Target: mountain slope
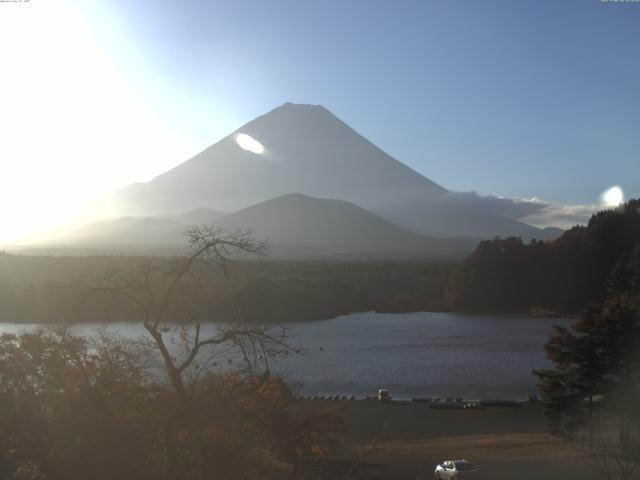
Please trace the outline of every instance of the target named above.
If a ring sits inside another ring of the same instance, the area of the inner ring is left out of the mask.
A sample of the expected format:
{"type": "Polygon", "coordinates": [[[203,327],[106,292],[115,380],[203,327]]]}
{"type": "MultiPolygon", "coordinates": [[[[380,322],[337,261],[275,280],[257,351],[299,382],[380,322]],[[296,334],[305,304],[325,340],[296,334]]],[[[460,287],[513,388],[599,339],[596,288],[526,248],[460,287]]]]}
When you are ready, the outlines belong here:
{"type": "Polygon", "coordinates": [[[490,239],[496,236],[507,237],[521,237],[527,240],[533,238],[541,240],[558,237],[563,231],[556,229],[543,230],[511,218],[498,214],[480,209],[438,199],[433,201],[414,202],[402,205],[391,205],[375,210],[375,213],[403,228],[419,233],[439,237],[475,237],[485,239],[490,239]]]}
{"type": "Polygon", "coordinates": [[[82,225],[63,233],[57,241],[66,244],[99,245],[104,246],[125,245],[129,246],[162,245],[181,246],[186,242],[183,232],[192,226],[216,222],[223,217],[224,213],[207,208],[199,208],[180,215],[176,215],[156,217],[124,217],[82,225]]]}
{"type": "Polygon", "coordinates": [[[60,245],[98,248],[106,252],[124,252],[137,253],[141,247],[163,248],[165,253],[175,253],[183,250],[185,246],[184,231],[193,225],[212,224],[217,228],[229,231],[239,228],[252,231],[256,240],[268,240],[270,245],[268,256],[278,258],[314,257],[367,258],[403,258],[412,257],[445,258],[460,258],[471,252],[477,242],[473,239],[435,239],[407,231],[351,203],[341,200],[319,199],[300,194],[287,194],[251,206],[227,216],[207,208],[200,208],[182,215],[159,217],[126,217],[85,225],[69,232],[59,240],[60,245]]]}
{"type": "Polygon", "coordinates": [[[301,256],[319,255],[342,256],[360,256],[381,255],[385,257],[412,256],[460,256],[471,251],[476,242],[467,240],[446,240],[434,239],[406,231],[349,202],[330,199],[319,199],[300,194],[288,194],[258,204],[239,211],[220,220],[215,225],[227,230],[232,230],[236,228],[251,229],[256,239],[268,239],[270,243],[270,254],[274,256],[301,256]]]}
{"type": "Polygon", "coordinates": [[[506,216],[496,214],[480,204],[464,205],[450,201],[447,190],[382,151],[322,106],[300,105],[287,103],[255,119],[186,162],[144,184],[135,184],[114,193],[108,204],[117,206],[122,216],[156,216],[182,212],[202,205],[225,211],[236,211],[268,199],[294,192],[321,198],[334,198],[351,202],[413,233],[442,237],[471,236],[481,238],[520,236],[527,240],[531,238],[545,239],[551,234],[506,216]],[[241,137],[249,135],[249,150],[242,147],[241,137]]]}
{"type": "Polygon", "coordinates": [[[127,215],[155,215],[183,211],[202,205],[228,211],[234,211],[267,199],[293,192],[298,192],[317,197],[343,199],[367,208],[402,201],[436,198],[447,191],[385,153],[345,124],[322,106],[285,104],[250,122],[186,162],[145,184],[135,184],[116,193],[116,200],[127,215]],[[239,133],[248,134],[264,146],[264,153],[257,154],[242,149],[235,140],[239,133]]]}

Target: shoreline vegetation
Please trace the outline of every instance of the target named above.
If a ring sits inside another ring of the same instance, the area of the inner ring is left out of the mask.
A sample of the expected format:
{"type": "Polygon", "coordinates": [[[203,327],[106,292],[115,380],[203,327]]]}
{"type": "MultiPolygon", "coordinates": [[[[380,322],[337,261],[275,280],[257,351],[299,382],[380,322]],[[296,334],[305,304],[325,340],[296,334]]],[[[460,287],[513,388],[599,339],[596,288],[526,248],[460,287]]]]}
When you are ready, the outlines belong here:
{"type": "Polygon", "coordinates": [[[480,242],[475,251],[456,268],[446,287],[445,304],[458,311],[479,313],[516,312],[529,312],[545,316],[576,314],[593,302],[602,301],[607,291],[607,280],[612,273],[626,263],[628,258],[640,252],[640,200],[631,200],[616,208],[595,213],[586,226],[576,226],[552,242],[533,241],[526,243],[520,238],[495,239],[480,242]]]}
{"type": "MultiPolygon", "coordinates": [[[[150,334],[147,342],[135,342],[104,334],[89,339],[72,335],[65,326],[29,333],[0,335],[0,402],[9,414],[0,424],[6,451],[1,473],[33,471],[31,478],[112,478],[107,465],[117,463],[121,478],[204,478],[206,472],[223,467],[221,478],[280,478],[409,479],[425,473],[452,451],[472,459],[482,472],[496,478],[526,478],[523,469],[537,478],[596,478],[583,460],[601,461],[601,451],[580,442],[581,429],[593,427],[581,417],[585,393],[567,407],[566,393],[555,388],[565,372],[552,354],[563,338],[573,345],[592,345],[587,326],[609,328],[608,315],[633,322],[636,317],[618,315],[611,304],[575,323],[579,338],[558,327],[545,348],[560,370],[540,370],[542,400],[525,403],[497,401],[465,404],[463,400],[392,402],[299,399],[284,381],[271,374],[265,359],[296,351],[273,323],[319,319],[359,310],[406,311],[442,306],[464,311],[526,309],[539,317],[582,308],[586,302],[615,296],[620,312],[637,315],[625,302],[635,298],[640,257],[640,201],[631,201],[618,209],[594,215],[587,227],[576,227],[551,244],[513,238],[482,242],[462,264],[405,262],[353,263],[229,262],[235,250],[261,256],[263,245],[244,233],[224,234],[210,227],[193,228],[187,254],[184,258],[106,257],[26,257],[0,253],[0,317],[26,322],[43,318],[62,324],[89,318],[93,321],[139,321],[150,334]],[[244,354],[244,367],[234,373],[208,373],[206,366],[233,345],[244,354]],[[555,415],[566,411],[574,415],[578,426],[559,432],[555,415]],[[201,336],[201,321],[229,322],[225,329],[201,336]],[[155,375],[148,362],[160,353],[164,362],[163,379],[155,375]],[[172,353],[171,323],[178,329],[181,354],[172,353]],[[109,460],[99,453],[111,451],[109,460]]],[[[625,471],[638,465],[624,456],[633,438],[630,432],[614,453],[625,471]]],[[[600,386],[586,397],[605,392],[603,407],[619,397],[600,386]]],[[[610,335],[596,336],[613,340],[612,359],[624,341],[610,335]]],[[[635,418],[635,411],[623,409],[621,418],[635,418]]],[[[635,371],[624,377],[634,386],[635,371]]]]}
{"type": "Polygon", "coordinates": [[[7,414],[0,423],[4,451],[2,473],[29,473],[15,478],[82,479],[155,478],[168,480],[206,478],[202,472],[216,471],[216,478],[234,480],[241,478],[285,479],[387,479],[405,480],[428,477],[433,465],[454,452],[471,460],[490,478],[579,478],[586,480],[598,478],[581,462],[580,452],[574,446],[550,435],[543,414],[533,403],[490,405],[486,408],[454,409],[430,408],[427,402],[403,402],[300,400],[280,379],[264,374],[237,374],[191,377],[187,398],[179,397],[169,383],[156,381],[143,366],[149,353],[142,344],[123,343],[118,337],[105,335],[86,340],[62,332],[0,336],[0,398],[7,414]]]}
{"type": "MultiPolygon", "coordinates": [[[[455,266],[453,262],[389,262],[336,262],[253,261],[243,260],[228,264],[225,272],[213,267],[198,266],[203,295],[198,298],[196,307],[206,321],[244,320],[259,323],[283,323],[322,320],[356,312],[403,313],[419,311],[448,311],[443,301],[445,285],[455,266]]],[[[135,314],[125,300],[113,298],[96,289],[103,278],[115,272],[134,272],[141,265],[150,260],[159,270],[170,269],[176,259],[169,257],[90,256],[86,257],[38,257],[0,253],[0,322],[21,323],[107,323],[115,321],[135,321],[135,314]]],[[[186,300],[190,292],[182,291],[177,294],[186,300]]]]}
{"type": "MultiPolygon", "coordinates": [[[[236,260],[221,270],[213,266],[198,266],[202,293],[193,305],[207,321],[246,321],[254,323],[283,323],[322,320],[357,312],[400,313],[423,311],[452,311],[466,313],[514,313],[542,317],[574,316],[591,301],[597,301],[606,289],[607,278],[613,270],[640,246],[640,200],[631,200],[619,207],[594,214],[586,227],[577,226],[552,242],[533,241],[526,243],[519,238],[495,239],[480,242],[472,254],[461,262],[424,260],[339,261],[236,260]]],[[[144,264],[169,272],[179,257],[154,257],[111,255],[89,256],[28,256],[0,252],[0,322],[23,323],[105,323],[131,320],[136,316],[126,301],[106,296],[96,288],[105,277],[115,274],[132,275],[144,264]]],[[[187,290],[176,293],[184,300],[191,295],[187,290]]]]}

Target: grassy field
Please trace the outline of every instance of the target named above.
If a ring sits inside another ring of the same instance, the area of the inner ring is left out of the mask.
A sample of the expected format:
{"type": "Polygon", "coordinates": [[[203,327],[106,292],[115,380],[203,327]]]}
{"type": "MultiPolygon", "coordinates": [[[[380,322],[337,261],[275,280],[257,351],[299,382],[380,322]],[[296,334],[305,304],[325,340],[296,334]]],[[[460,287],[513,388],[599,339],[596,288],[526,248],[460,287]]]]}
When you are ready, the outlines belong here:
{"type": "Polygon", "coordinates": [[[433,479],[435,464],[445,459],[466,458],[479,468],[479,479],[513,480],[546,479],[595,480],[599,478],[584,462],[576,449],[548,434],[546,422],[536,407],[528,405],[521,408],[492,408],[481,410],[442,410],[430,409],[425,404],[402,402],[380,405],[373,401],[342,402],[348,429],[341,455],[353,473],[353,478],[410,480],[433,479]]]}

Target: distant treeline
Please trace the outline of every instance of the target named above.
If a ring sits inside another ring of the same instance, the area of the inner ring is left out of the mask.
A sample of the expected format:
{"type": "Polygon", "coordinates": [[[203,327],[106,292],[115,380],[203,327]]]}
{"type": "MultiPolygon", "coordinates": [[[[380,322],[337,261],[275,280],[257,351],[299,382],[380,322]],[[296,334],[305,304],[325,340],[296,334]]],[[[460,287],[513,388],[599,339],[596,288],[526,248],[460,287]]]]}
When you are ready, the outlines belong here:
{"type": "Polygon", "coordinates": [[[594,214],[586,227],[577,226],[565,233],[561,238],[549,243],[534,241],[525,244],[520,238],[497,239],[481,242],[473,253],[457,267],[446,289],[446,303],[453,309],[467,311],[502,312],[524,312],[536,308],[563,313],[576,313],[589,301],[597,301],[606,291],[606,280],[618,263],[624,263],[635,247],[640,246],[640,200],[633,200],[616,208],[594,214]]]}
{"type": "MultiPolygon", "coordinates": [[[[400,312],[443,309],[444,288],[456,264],[451,263],[407,262],[303,262],[240,261],[229,265],[226,274],[214,266],[201,273],[197,292],[184,290],[180,295],[180,308],[187,304],[204,320],[219,321],[242,320],[256,322],[282,322],[319,320],[359,311],[400,312]]],[[[132,278],[139,274],[141,266],[152,262],[156,270],[171,270],[175,259],[164,257],[153,258],[118,256],[59,257],[49,256],[25,256],[0,253],[0,322],[33,323],[61,323],[125,321],[139,318],[129,303],[121,298],[115,298],[100,288],[104,278],[132,278]]]]}
{"type": "MultiPolygon", "coordinates": [[[[215,321],[241,320],[262,323],[320,320],[359,311],[398,312],[452,310],[475,312],[528,312],[535,309],[560,313],[577,313],[588,302],[598,300],[605,290],[606,279],[618,263],[623,262],[636,246],[640,245],[640,200],[633,200],[615,209],[596,213],[585,227],[575,227],[553,242],[532,241],[527,243],[518,238],[497,239],[480,242],[475,251],[461,264],[420,260],[367,262],[343,261],[240,261],[229,264],[226,272],[214,266],[202,267],[199,282],[180,292],[178,308],[188,307],[198,312],[200,318],[215,321]]],[[[131,304],[121,298],[115,298],[100,288],[105,278],[132,279],[140,274],[142,266],[152,263],[154,270],[170,272],[177,259],[169,257],[97,256],[31,256],[0,253],[0,322],[39,323],[109,322],[139,319],[131,304]]]]}

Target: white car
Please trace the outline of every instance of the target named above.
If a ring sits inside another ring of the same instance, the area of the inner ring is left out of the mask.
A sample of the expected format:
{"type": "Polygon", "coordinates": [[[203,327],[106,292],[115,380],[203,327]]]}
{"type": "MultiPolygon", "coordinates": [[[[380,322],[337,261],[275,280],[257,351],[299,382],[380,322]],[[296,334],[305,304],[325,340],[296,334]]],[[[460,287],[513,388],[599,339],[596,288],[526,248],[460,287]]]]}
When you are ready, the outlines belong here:
{"type": "Polygon", "coordinates": [[[435,479],[438,480],[463,479],[476,479],[477,469],[471,464],[465,460],[447,460],[436,466],[435,473],[435,479]]]}

